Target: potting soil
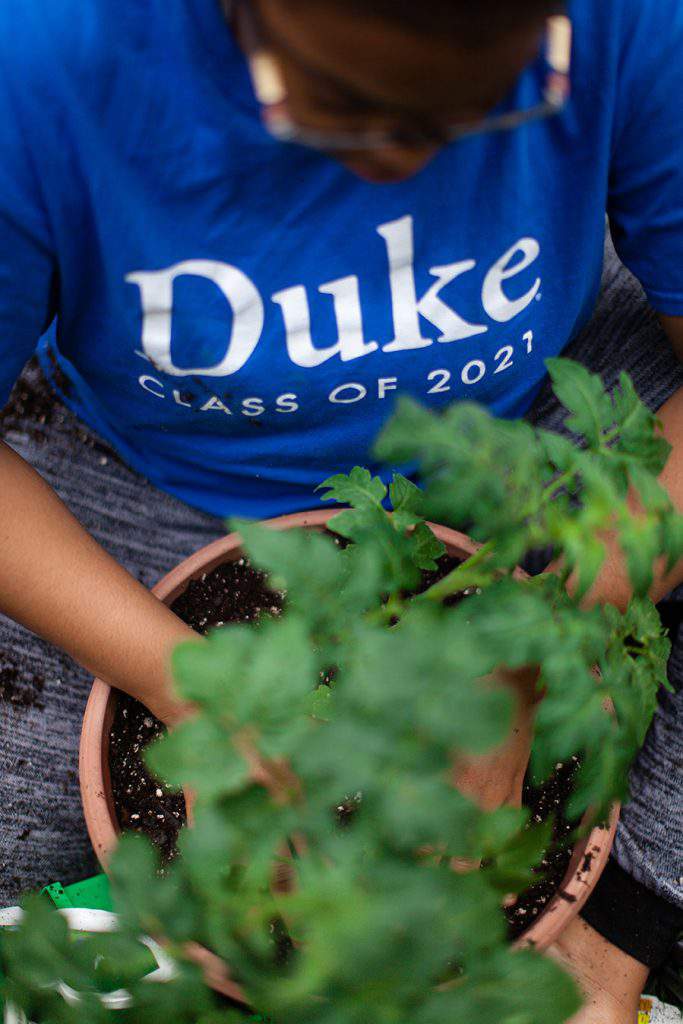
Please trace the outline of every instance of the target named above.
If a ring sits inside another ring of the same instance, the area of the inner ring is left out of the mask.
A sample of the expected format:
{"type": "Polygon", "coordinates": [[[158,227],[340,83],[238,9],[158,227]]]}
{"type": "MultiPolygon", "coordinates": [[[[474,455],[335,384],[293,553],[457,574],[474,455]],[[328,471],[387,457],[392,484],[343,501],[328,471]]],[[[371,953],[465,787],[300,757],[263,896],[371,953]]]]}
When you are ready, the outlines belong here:
{"type": "MultiPolygon", "coordinates": [[[[178,834],[186,819],[185,803],[182,795],[168,791],[167,787],[149,774],[143,759],[144,749],[165,730],[163,726],[143,705],[122,693],[117,700],[115,715],[110,734],[109,761],[115,808],[119,824],[123,830],[141,832],[149,837],[159,849],[163,860],[167,862],[176,856],[178,834]]],[[[211,628],[232,622],[248,622],[256,620],[261,614],[277,615],[282,611],[283,596],[267,587],[265,574],[252,568],[245,558],[226,563],[210,573],[190,582],[184,592],[172,605],[173,611],[197,632],[204,634],[211,628]]]]}
{"type": "Polygon", "coordinates": [[[576,898],[563,893],[561,888],[571,855],[571,837],[578,823],[569,819],[565,813],[565,808],[572,793],[574,779],[579,766],[579,758],[573,757],[565,763],[558,764],[548,780],[535,787],[528,777],[524,786],[522,799],[524,806],[530,809],[532,826],[554,818],[552,843],[546,851],[542,861],[533,871],[539,879],[518,897],[516,901],[505,909],[511,939],[516,939],[534,922],[559,891],[560,897],[572,901],[576,898]]]}

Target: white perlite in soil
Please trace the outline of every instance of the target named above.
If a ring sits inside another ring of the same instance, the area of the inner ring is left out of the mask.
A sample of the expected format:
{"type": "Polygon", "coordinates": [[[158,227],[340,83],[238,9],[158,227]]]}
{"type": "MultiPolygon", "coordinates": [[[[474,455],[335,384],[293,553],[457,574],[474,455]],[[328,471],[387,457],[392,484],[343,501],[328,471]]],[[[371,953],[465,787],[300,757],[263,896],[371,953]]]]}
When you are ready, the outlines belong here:
{"type": "Polygon", "coordinates": [[[681,1024],[682,1020],[681,1011],[673,1006],[663,1004],[654,997],[644,995],[641,1000],[640,1009],[637,1024],[681,1024]]]}

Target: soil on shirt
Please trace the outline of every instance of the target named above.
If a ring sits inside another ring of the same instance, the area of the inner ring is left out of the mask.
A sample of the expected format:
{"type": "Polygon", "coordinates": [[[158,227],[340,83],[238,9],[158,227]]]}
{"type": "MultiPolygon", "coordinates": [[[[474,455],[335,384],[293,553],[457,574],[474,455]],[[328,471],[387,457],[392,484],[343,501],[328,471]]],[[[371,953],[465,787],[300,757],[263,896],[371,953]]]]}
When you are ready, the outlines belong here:
{"type": "MultiPolygon", "coordinates": [[[[47,428],[52,424],[56,417],[60,417],[63,410],[57,396],[44,375],[36,356],[29,360],[15,384],[6,405],[0,411],[0,436],[5,436],[14,431],[28,432],[30,437],[38,443],[43,443],[47,437],[47,428]]],[[[56,385],[65,395],[70,385],[67,379],[55,362],[54,367],[56,385]]]]}
{"type": "Polygon", "coordinates": [[[61,396],[68,399],[72,392],[71,382],[63,372],[51,350],[47,350],[50,363],[51,383],[46,377],[36,356],[28,361],[16,383],[5,406],[0,409],[0,438],[11,440],[12,433],[25,434],[36,444],[42,445],[47,442],[51,425],[58,426],[69,445],[87,447],[99,454],[102,460],[119,461],[118,456],[110,447],[97,439],[62,403],[61,396]]]}

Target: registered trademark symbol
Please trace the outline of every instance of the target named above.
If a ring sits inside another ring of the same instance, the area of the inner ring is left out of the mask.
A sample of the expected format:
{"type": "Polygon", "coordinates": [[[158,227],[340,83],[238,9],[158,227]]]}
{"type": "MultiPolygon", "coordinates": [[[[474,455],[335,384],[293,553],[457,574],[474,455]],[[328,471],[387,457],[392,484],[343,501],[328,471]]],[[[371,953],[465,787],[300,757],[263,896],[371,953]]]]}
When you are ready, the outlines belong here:
{"type": "Polygon", "coordinates": [[[537,302],[542,300],[542,294],[538,292],[535,298],[537,302]]]}

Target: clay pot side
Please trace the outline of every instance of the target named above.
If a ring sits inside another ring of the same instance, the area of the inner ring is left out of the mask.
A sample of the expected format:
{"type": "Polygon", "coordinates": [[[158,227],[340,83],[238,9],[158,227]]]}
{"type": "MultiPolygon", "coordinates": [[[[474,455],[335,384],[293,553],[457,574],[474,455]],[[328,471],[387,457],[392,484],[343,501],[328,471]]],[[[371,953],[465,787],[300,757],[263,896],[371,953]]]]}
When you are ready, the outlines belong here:
{"type": "MultiPolygon", "coordinates": [[[[120,830],[116,819],[109,772],[109,734],[114,715],[117,692],[100,679],[95,679],[85,712],[81,737],[79,766],[81,793],[87,827],[98,860],[106,872],[108,860],[118,841],[120,830]]],[[[545,950],[555,941],[586,903],[608,860],[618,823],[619,811],[615,806],[606,827],[596,827],[576,845],[563,882],[556,896],[530,927],[517,941],[516,946],[545,950]]],[[[234,532],[203,548],[179,564],[153,588],[153,594],[170,605],[185,589],[190,580],[199,578],[227,561],[237,560],[242,554],[240,536],[234,532]]],[[[204,966],[207,982],[218,991],[243,1003],[245,995],[229,974],[222,960],[198,946],[193,957],[204,966]]],[[[322,509],[289,515],[267,521],[264,525],[277,530],[300,528],[322,530],[339,509],[322,509]]],[[[463,534],[442,526],[430,524],[435,534],[446,546],[449,556],[469,557],[479,546],[463,534]]]]}

